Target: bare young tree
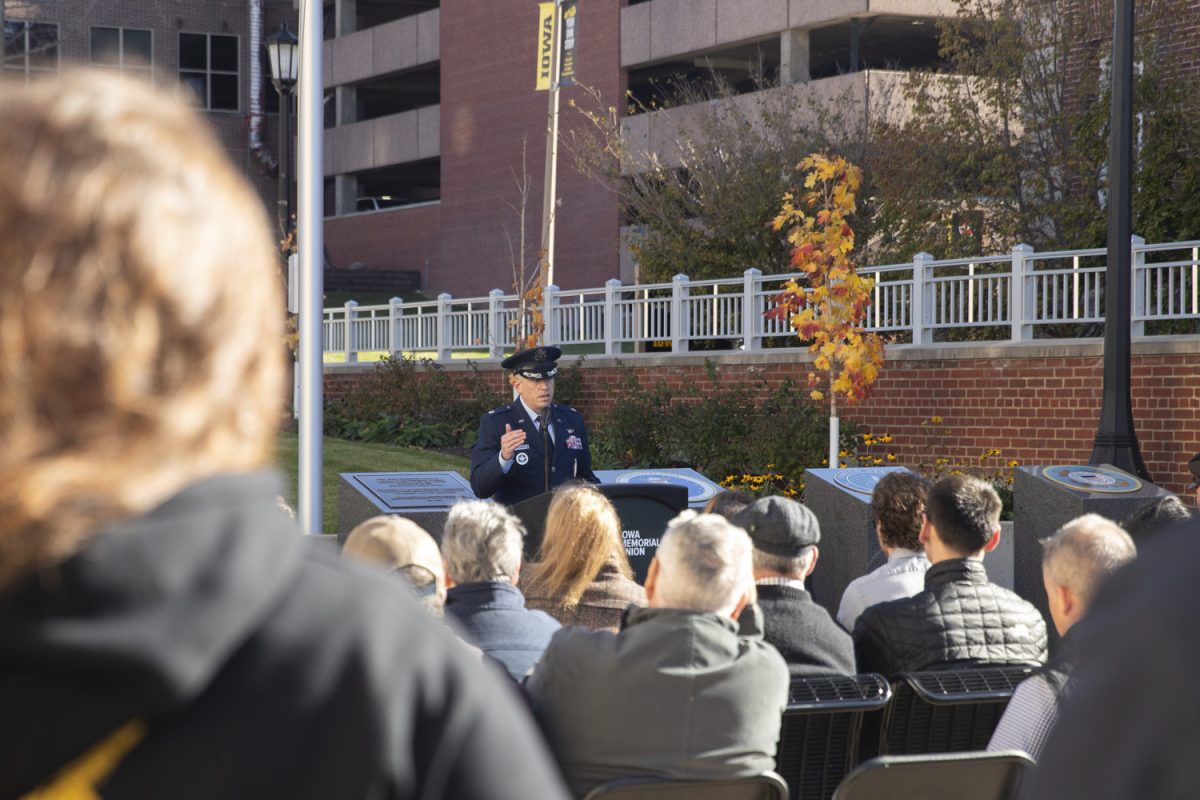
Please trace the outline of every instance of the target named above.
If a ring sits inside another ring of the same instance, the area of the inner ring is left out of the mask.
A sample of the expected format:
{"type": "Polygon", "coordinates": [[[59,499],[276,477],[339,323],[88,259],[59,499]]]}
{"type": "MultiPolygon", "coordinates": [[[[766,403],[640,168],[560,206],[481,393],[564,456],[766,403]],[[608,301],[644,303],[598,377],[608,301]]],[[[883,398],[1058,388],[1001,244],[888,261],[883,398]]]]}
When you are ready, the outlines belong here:
{"type": "Polygon", "coordinates": [[[681,271],[694,278],[733,277],[754,266],[768,272],[787,269],[789,246],[770,226],[784,193],[794,188],[793,166],[811,151],[837,152],[859,160],[865,141],[865,112],[862,101],[849,91],[818,103],[803,86],[776,86],[752,67],[757,92],[738,94],[720,72],[713,70],[709,81],[661,81],[653,107],[629,95],[619,108],[593,89],[584,86],[582,99],[570,103],[578,112],[565,132],[563,147],[577,170],[601,183],[617,196],[623,217],[636,233],[631,244],[644,281],[666,281],[681,271]]]}

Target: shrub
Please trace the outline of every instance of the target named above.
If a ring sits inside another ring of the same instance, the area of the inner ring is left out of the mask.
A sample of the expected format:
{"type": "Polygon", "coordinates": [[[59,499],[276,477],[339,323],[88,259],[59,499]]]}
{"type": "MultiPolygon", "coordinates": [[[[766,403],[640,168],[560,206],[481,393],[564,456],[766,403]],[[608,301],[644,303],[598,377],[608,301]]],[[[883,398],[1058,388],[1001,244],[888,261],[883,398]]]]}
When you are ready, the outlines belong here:
{"type": "Polygon", "coordinates": [[[393,357],[381,360],[358,388],[343,400],[328,404],[325,410],[325,431],[327,435],[354,440],[432,448],[469,447],[473,445],[479,418],[505,401],[472,363],[465,374],[453,376],[447,374],[443,366],[431,360],[393,357]]]}
{"type": "Polygon", "coordinates": [[[641,386],[634,371],[617,362],[623,373],[613,409],[596,422],[592,443],[593,460],[598,468],[690,467],[718,481],[740,475],[779,474],[777,480],[761,482],[756,491],[780,491],[795,487],[806,467],[819,465],[827,443],[828,420],[797,385],[788,381],[770,393],[766,400],[756,404],[754,400],[767,389],[763,380],[725,384],[715,364],[706,361],[705,380],[675,392],[661,381],[650,387],[641,386]]]}

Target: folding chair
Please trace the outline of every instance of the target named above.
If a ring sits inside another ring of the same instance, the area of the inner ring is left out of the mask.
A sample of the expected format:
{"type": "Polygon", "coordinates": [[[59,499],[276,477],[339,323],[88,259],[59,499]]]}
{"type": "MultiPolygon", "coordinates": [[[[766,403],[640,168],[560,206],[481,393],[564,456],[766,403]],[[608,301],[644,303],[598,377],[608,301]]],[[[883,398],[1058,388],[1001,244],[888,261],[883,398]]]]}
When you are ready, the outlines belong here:
{"type": "Polygon", "coordinates": [[[788,800],[787,786],[781,777],[769,772],[750,777],[715,780],[673,780],[657,778],[629,778],[612,781],[594,789],[585,796],[584,800],[689,800],[788,800]]]}
{"type": "Polygon", "coordinates": [[[828,800],[841,780],[857,764],[860,734],[865,713],[884,708],[891,695],[891,688],[883,676],[875,673],[853,676],[807,677],[794,679],[789,688],[789,704],[783,716],[780,742],[777,750],[776,769],[788,784],[790,800],[828,800]]]}
{"type": "Polygon", "coordinates": [[[961,752],[985,748],[1017,685],[1034,672],[1035,667],[1024,665],[997,665],[947,670],[902,673],[893,680],[893,697],[882,716],[879,753],[885,755],[961,752]]]}
{"type": "Polygon", "coordinates": [[[1021,783],[1035,766],[1026,753],[1018,751],[1002,751],[993,753],[974,752],[909,756],[881,756],[862,764],[843,781],[834,794],[834,800],[892,800],[897,797],[906,800],[1011,800],[1017,796],[1021,783]]]}

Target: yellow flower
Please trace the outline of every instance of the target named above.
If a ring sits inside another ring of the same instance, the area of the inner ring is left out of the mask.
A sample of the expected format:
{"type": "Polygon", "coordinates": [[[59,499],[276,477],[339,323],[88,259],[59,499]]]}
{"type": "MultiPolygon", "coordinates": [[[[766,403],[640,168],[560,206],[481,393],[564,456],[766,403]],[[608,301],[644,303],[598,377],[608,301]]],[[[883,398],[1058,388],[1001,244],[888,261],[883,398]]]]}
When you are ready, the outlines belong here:
{"type": "Polygon", "coordinates": [[[888,453],[886,457],[888,462],[893,462],[897,460],[897,456],[893,453],[888,453]]]}
{"type": "Polygon", "coordinates": [[[893,442],[893,437],[889,434],[884,434],[879,438],[879,442],[885,444],[893,442]]]}
{"type": "Polygon", "coordinates": [[[883,459],[880,457],[876,457],[872,460],[874,465],[879,465],[883,463],[883,459]]]}
{"type": "Polygon", "coordinates": [[[940,424],[943,422],[943,418],[939,416],[932,416],[929,421],[935,424],[940,424]]]}
{"type": "Polygon", "coordinates": [[[1015,459],[1010,459],[1007,463],[1008,468],[1013,468],[1020,465],[1019,460],[1015,459]]]}
{"type": "Polygon", "coordinates": [[[839,458],[845,458],[849,456],[849,452],[845,450],[841,450],[838,454],[839,458]]]}

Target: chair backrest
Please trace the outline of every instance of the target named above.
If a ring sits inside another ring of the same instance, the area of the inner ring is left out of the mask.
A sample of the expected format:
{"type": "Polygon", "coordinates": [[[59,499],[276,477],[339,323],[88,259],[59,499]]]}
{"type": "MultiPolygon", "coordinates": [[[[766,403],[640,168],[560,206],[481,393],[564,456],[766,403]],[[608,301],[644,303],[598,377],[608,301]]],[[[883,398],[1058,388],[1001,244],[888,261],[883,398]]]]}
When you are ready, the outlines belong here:
{"type": "Polygon", "coordinates": [[[883,756],[867,761],[852,772],[836,790],[834,800],[890,800],[895,797],[910,800],[1010,800],[1017,796],[1021,783],[1033,768],[1035,763],[1026,754],[1019,751],[1002,751],[993,753],[974,752],[912,756],[883,756]]]}
{"type": "Polygon", "coordinates": [[[671,780],[659,778],[627,778],[607,783],[592,790],[585,796],[584,800],[693,800],[787,800],[788,794],[787,785],[779,775],[770,772],[750,777],[713,780],[671,780]]]}
{"type": "Polygon", "coordinates": [[[882,716],[879,753],[885,755],[962,752],[985,749],[1017,685],[1034,672],[1034,667],[1023,665],[997,665],[899,674],[893,682],[893,698],[882,716]]]}
{"type": "Polygon", "coordinates": [[[828,800],[841,780],[856,765],[864,713],[884,708],[891,695],[891,687],[883,676],[874,673],[854,676],[806,677],[794,679],[789,688],[789,704],[782,719],[781,736],[776,757],[776,770],[788,783],[790,800],[828,800]]]}

